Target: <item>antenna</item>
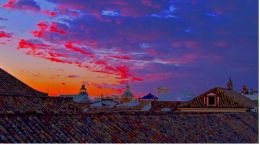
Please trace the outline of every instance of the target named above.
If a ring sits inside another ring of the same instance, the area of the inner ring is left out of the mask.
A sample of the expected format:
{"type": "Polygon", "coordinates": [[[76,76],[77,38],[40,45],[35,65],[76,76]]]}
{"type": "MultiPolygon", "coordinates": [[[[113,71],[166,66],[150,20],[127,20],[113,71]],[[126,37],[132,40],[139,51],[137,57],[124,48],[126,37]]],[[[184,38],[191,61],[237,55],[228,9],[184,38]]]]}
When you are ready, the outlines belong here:
{"type": "Polygon", "coordinates": [[[82,77],[82,85],[85,85],[86,82],[84,77],[82,77]]]}

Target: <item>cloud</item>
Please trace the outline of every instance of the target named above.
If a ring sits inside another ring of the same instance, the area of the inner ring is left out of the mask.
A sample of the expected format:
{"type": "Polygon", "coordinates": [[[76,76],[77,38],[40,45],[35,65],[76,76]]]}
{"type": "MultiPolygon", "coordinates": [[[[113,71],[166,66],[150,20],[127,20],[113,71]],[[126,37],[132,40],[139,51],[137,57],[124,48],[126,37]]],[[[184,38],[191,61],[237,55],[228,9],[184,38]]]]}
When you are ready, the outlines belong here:
{"type": "Polygon", "coordinates": [[[101,14],[105,16],[119,16],[120,15],[119,12],[108,10],[102,10],[101,14]]]}
{"type": "Polygon", "coordinates": [[[68,42],[64,45],[65,47],[65,48],[69,49],[71,51],[82,54],[88,57],[93,57],[95,56],[91,53],[80,48],[73,46],[72,42],[68,42]]]}
{"type": "Polygon", "coordinates": [[[130,60],[130,57],[126,56],[120,56],[113,55],[109,56],[109,57],[117,59],[126,60],[130,60]]]}
{"type": "Polygon", "coordinates": [[[18,44],[18,49],[29,48],[32,50],[43,49],[47,48],[45,49],[51,49],[52,47],[52,46],[42,43],[36,43],[28,41],[27,40],[21,39],[18,44]]]}
{"type": "Polygon", "coordinates": [[[49,31],[51,32],[58,33],[64,35],[62,34],[66,34],[67,33],[63,30],[58,28],[57,23],[52,22],[50,25],[49,31]]]}
{"type": "Polygon", "coordinates": [[[54,17],[57,16],[57,12],[53,11],[45,10],[40,11],[43,13],[41,14],[44,14],[50,17],[54,17]]]}
{"type": "Polygon", "coordinates": [[[38,30],[34,30],[30,33],[34,34],[32,35],[36,37],[42,38],[44,34],[52,33],[56,33],[61,35],[65,35],[66,34],[65,30],[64,30],[59,27],[63,27],[65,26],[59,23],[53,22],[52,21],[49,25],[47,22],[38,22],[37,24],[38,30]]]}
{"type": "Polygon", "coordinates": [[[8,0],[8,2],[7,3],[2,5],[3,8],[14,8],[14,4],[15,0],[8,0]]]}
{"type": "MultiPolygon", "coordinates": [[[[187,87],[177,76],[182,73],[189,77],[192,74],[199,75],[196,71],[201,71],[203,75],[207,76],[207,81],[215,76],[219,78],[220,74],[215,73],[214,76],[209,75],[208,70],[215,70],[214,66],[221,63],[226,73],[233,72],[237,67],[256,64],[254,61],[256,57],[256,41],[258,23],[255,21],[258,17],[256,12],[257,8],[252,1],[243,1],[237,3],[220,1],[183,1],[179,0],[169,1],[144,0],[136,1],[118,1],[114,0],[106,1],[102,0],[98,1],[78,0],[58,0],[54,1],[48,0],[56,8],[45,10],[41,9],[39,12],[49,17],[43,16],[42,21],[37,22],[35,30],[28,30],[32,35],[23,35],[19,44],[19,50],[27,54],[54,62],[74,65],[83,68],[90,72],[95,72],[103,77],[108,76],[114,78],[118,84],[124,84],[130,81],[139,82],[145,82],[150,78],[156,80],[160,83],[176,82],[182,87],[187,87]],[[241,7],[245,8],[245,11],[241,11],[241,7]],[[202,69],[201,66],[206,67],[202,69]]],[[[10,1],[3,7],[24,10],[24,9],[15,5],[20,1],[10,1]]],[[[19,5],[26,5],[24,2],[19,5]]]]}
{"type": "MultiPolygon", "coordinates": [[[[135,75],[137,74],[150,63],[157,63],[168,66],[171,65],[183,65],[192,63],[196,60],[195,56],[189,56],[181,54],[177,54],[178,57],[173,59],[170,54],[174,52],[171,48],[172,46],[172,41],[167,38],[176,37],[172,34],[180,34],[184,32],[179,30],[180,24],[177,24],[171,21],[167,22],[159,21],[140,13],[141,18],[136,19],[136,15],[124,15],[127,13],[122,13],[123,9],[120,7],[125,7],[126,2],[99,2],[99,4],[106,6],[110,4],[109,8],[102,7],[97,13],[90,8],[85,2],[79,1],[79,3],[73,2],[71,8],[76,8],[84,12],[86,17],[80,17],[75,19],[63,18],[62,21],[56,22],[39,22],[37,25],[38,30],[32,31],[33,36],[43,41],[54,45],[60,49],[55,49],[55,51],[49,50],[47,54],[39,57],[47,59],[54,62],[73,64],[85,68],[89,71],[111,75],[117,79],[119,83],[124,83],[128,81],[142,81],[142,77],[135,75]],[[116,14],[117,17],[107,19],[102,16],[102,13],[107,16],[116,14]],[[90,12],[92,14],[96,13],[97,15],[89,15],[90,12]],[[58,54],[62,56],[56,56],[55,54],[58,54]],[[149,23],[149,27],[145,25],[149,23]],[[118,22],[120,19],[120,25],[118,22]]],[[[141,1],[136,4],[159,13],[165,8],[169,12],[169,7],[163,7],[154,2],[141,1]]],[[[193,40],[189,41],[183,40],[178,40],[183,49],[198,47],[198,43],[193,40]]],[[[57,4],[61,11],[71,1],[63,1],[57,4]]],[[[132,8],[131,6],[127,8],[132,8]]]]}
{"type": "Polygon", "coordinates": [[[12,37],[12,34],[11,33],[7,33],[3,31],[0,31],[0,38],[8,38],[12,37]]]}
{"type": "Polygon", "coordinates": [[[48,0],[53,3],[57,3],[60,11],[68,11],[68,9],[76,9],[81,11],[87,14],[95,17],[99,19],[99,20],[103,20],[102,16],[120,16],[118,15],[125,17],[136,17],[145,16],[149,14],[154,13],[161,11],[164,7],[165,4],[167,4],[167,1],[162,1],[160,2],[152,0],[152,1],[143,0],[137,1],[119,1],[115,0],[105,1],[88,1],[78,0],[74,1],[68,0],[67,1],[59,0],[54,1],[48,0]]]}
{"type": "Polygon", "coordinates": [[[67,75],[67,78],[79,78],[80,76],[79,75],[75,75],[71,74],[72,75],[67,75]]]}
{"type": "Polygon", "coordinates": [[[199,57],[199,55],[195,53],[191,53],[193,54],[185,54],[185,55],[174,58],[169,58],[155,59],[154,62],[162,64],[172,64],[177,66],[185,64],[192,63],[199,57]]]}
{"type": "Polygon", "coordinates": [[[40,6],[33,0],[9,0],[7,3],[2,5],[3,8],[11,9],[24,10],[34,11],[38,11],[40,10],[40,6]]]}
{"type": "MultiPolygon", "coordinates": [[[[49,60],[49,61],[68,64],[72,64],[85,68],[90,71],[95,72],[97,72],[105,74],[115,75],[118,80],[119,78],[119,82],[122,80],[127,80],[140,81],[140,79],[130,74],[128,67],[124,64],[116,63],[113,65],[107,63],[106,61],[98,59],[94,59],[94,55],[80,48],[73,46],[72,43],[66,43],[62,49],[57,49],[58,46],[43,43],[37,40],[27,40],[21,39],[18,44],[18,48],[19,50],[23,49],[27,55],[31,55],[37,57],[49,60]],[[81,58],[82,55],[86,56],[92,58],[83,60],[81,58]],[[78,57],[74,56],[78,54],[78,57]]],[[[125,59],[124,56],[123,58],[119,58],[121,59],[125,59]]]]}

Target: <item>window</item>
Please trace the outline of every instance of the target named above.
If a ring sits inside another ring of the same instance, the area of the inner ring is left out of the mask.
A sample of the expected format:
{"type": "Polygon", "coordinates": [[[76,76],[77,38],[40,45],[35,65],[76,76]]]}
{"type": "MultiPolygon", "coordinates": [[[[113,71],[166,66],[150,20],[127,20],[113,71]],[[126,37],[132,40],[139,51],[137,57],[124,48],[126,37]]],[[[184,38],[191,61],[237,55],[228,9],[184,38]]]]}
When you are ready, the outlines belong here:
{"type": "Polygon", "coordinates": [[[209,99],[208,102],[209,105],[215,105],[215,97],[213,96],[209,96],[208,99],[209,99]]]}

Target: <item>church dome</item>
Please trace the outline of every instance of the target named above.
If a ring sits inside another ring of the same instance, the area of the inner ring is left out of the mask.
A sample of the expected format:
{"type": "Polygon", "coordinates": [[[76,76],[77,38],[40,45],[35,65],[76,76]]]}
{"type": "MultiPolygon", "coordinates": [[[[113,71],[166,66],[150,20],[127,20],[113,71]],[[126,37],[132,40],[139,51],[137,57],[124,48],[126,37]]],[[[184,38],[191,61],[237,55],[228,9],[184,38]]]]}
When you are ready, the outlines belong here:
{"type": "Polygon", "coordinates": [[[87,93],[85,85],[84,84],[81,86],[80,93],[79,94],[73,97],[73,101],[79,103],[87,103],[91,102],[88,96],[88,93],[87,93]]]}
{"type": "Polygon", "coordinates": [[[73,96],[73,101],[77,103],[89,103],[90,102],[90,98],[89,100],[88,95],[84,94],[86,95],[82,94],[80,94],[76,95],[74,98],[73,96]]]}
{"type": "Polygon", "coordinates": [[[129,85],[127,85],[125,90],[121,96],[123,98],[127,98],[132,99],[133,97],[133,95],[131,91],[130,92],[130,88],[129,85]]]}

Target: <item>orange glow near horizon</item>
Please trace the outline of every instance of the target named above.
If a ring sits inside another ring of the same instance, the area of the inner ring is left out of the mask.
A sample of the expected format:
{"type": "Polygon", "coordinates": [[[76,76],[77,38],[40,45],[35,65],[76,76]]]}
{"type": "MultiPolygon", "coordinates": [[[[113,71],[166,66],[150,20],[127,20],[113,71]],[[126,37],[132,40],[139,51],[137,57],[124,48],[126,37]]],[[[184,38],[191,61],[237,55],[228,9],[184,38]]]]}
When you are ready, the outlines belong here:
{"type": "MultiPolygon", "coordinates": [[[[41,92],[47,93],[50,96],[58,96],[64,94],[78,94],[81,86],[82,82],[81,78],[66,78],[66,76],[62,76],[65,74],[58,74],[47,72],[49,71],[39,73],[35,73],[31,74],[26,71],[20,71],[17,69],[13,69],[7,68],[9,69],[2,68],[12,75],[29,86],[41,92]]],[[[117,85],[115,80],[111,77],[106,77],[105,81],[102,77],[102,81],[97,77],[94,79],[88,79],[91,81],[85,83],[87,90],[88,93],[91,98],[94,98],[102,95],[106,96],[115,95],[120,96],[124,89],[124,85],[122,85],[122,88],[110,88],[102,86],[103,83],[107,81],[112,82],[113,82],[113,85],[117,85]]],[[[94,76],[92,73],[92,78],[94,78],[94,76]]]]}

